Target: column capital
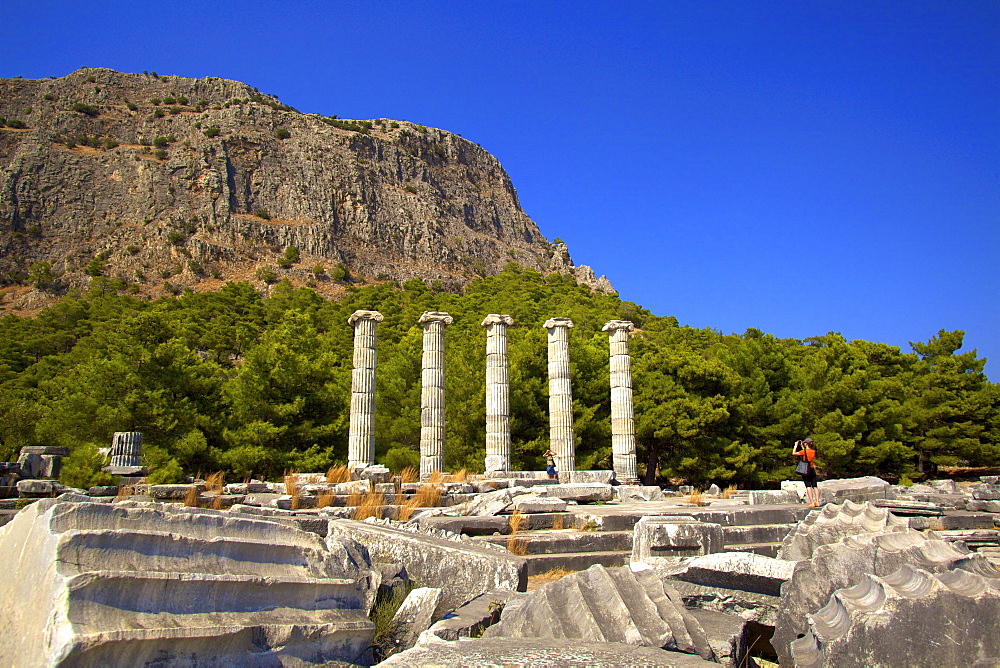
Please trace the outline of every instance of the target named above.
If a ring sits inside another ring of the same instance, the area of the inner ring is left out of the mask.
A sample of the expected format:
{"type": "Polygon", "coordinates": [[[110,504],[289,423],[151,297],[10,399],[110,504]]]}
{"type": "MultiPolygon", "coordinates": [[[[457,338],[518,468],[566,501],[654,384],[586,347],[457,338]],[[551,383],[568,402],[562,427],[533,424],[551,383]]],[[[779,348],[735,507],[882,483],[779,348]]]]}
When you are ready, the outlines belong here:
{"type": "Polygon", "coordinates": [[[481,326],[487,326],[499,324],[503,324],[509,326],[513,325],[514,321],[511,315],[501,314],[488,314],[482,322],[481,326]]]}
{"type": "Polygon", "coordinates": [[[570,318],[566,317],[554,317],[546,321],[543,326],[544,328],[549,329],[562,327],[566,328],[570,328],[574,327],[574,324],[570,318]]]}
{"type": "Polygon", "coordinates": [[[418,320],[418,323],[425,325],[434,322],[440,322],[446,325],[450,325],[453,321],[453,317],[449,314],[445,312],[424,312],[418,320]]]}
{"type": "Polygon", "coordinates": [[[631,321],[623,320],[611,320],[602,327],[602,331],[610,332],[619,330],[623,330],[627,332],[631,332],[635,330],[635,326],[631,321]]]}
{"type": "Polygon", "coordinates": [[[353,326],[358,320],[372,320],[376,322],[381,322],[385,317],[379,312],[375,311],[357,310],[348,318],[348,323],[353,326]]]}

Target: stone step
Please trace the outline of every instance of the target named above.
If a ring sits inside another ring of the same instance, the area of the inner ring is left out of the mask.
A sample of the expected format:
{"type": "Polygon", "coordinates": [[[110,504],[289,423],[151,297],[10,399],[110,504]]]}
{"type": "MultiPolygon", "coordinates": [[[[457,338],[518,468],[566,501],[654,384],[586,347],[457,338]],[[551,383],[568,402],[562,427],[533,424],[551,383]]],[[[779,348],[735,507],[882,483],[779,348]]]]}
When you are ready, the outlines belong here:
{"type": "Polygon", "coordinates": [[[782,545],[781,541],[771,543],[751,543],[727,545],[724,546],[724,551],[729,552],[746,552],[774,558],[776,557],[782,545]]]}
{"type": "Polygon", "coordinates": [[[186,627],[124,629],[107,633],[83,633],[76,635],[61,661],[61,665],[226,665],[230,666],[326,664],[341,665],[344,656],[363,656],[372,640],[374,626],[367,618],[332,622],[315,621],[298,624],[281,623],[226,625],[210,622],[204,626],[186,627]]]}
{"type": "Polygon", "coordinates": [[[528,576],[536,575],[559,569],[570,571],[582,571],[596,564],[608,567],[624,566],[630,562],[631,551],[597,551],[593,552],[564,553],[531,555],[523,556],[527,563],[527,572],[528,576]]]}
{"type": "Polygon", "coordinates": [[[676,516],[692,518],[699,521],[718,524],[725,527],[771,525],[793,525],[808,515],[810,509],[803,506],[745,506],[707,507],[681,506],[658,503],[632,504],[627,507],[615,505],[577,507],[567,511],[574,516],[573,528],[581,529],[587,527],[595,531],[622,531],[632,530],[637,522],[644,516],[676,516]]]}
{"type": "Polygon", "coordinates": [[[728,546],[735,545],[765,543],[781,543],[791,530],[796,526],[792,523],[782,524],[739,525],[733,526],[722,526],[723,543],[728,546]]]}
{"type": "Polygon", "coordinates": [[[156,627],[187,626],[190,619],[198,626],[192,614],[205,615],[206,620],[215,619],[221,624],[225,618],[241,618],[249,614],[254,620],[259,615],[295,615],[302,611],[320,612],[336,608],[341,612],[357,611],[362,617],[366,617],[363,591],[353,579],[270,577],[176,573],[159,573],[116,571],[96,571],[73,576],[66,581],[69,617],[84,630],[105,631],[131,628],[138,616],[148,615],[161,618],[156,627]],[[170,622],[172,616],[185,621],[170,622]]]}
{"type": "Polygon", "coordinates": [[[196,573],[223,575],[310,577],[331,577],[336,573],[328,550],[298,545],[287,545],[242,539],[225,538],[203,539],[162,532],[132,531],[97,530],[68,532],[61,535],[57,562],[61,573],[70,575],[82,572],[103,570],[111,563],[118,571],[196,573]]]}
{"type": "MultiPolygon", "coordinates": [[[[528,555],[580,552],[613,551],[632,551],[632,531],[602,532],[582,532],[571,529],[562,530],[522,531],[515,535],[517,539],[524,542],[528,555]]],[[[476,539],[506,547],[511,536],[484,536],[476,539]]]]}

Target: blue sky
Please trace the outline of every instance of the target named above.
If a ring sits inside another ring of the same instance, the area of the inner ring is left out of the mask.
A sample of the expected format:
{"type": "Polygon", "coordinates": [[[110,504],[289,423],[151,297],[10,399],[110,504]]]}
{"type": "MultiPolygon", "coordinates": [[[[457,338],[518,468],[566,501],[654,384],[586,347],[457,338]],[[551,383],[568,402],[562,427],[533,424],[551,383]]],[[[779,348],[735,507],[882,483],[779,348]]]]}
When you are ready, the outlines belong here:
{"type": "Polygon", "coordinates": [[[782,337],[802,338],[829,332],[902,346],[926,340],[942,328],[966,330],[966,346],[991,359],[986,371],[995,377],[1000,365],[1000,2],[709,2],[198,2],[14,2],[5,3],[0,31],[0,76],[58,77],[85,66],[242,80],[304,111],[351,118],[400,118],[459,133],[493,153],[509,171],[525,209],[547,237],[567,240],[573,259],[607,275],[623,297],[689,325],[738,333],[751,326],[782,337]]]}

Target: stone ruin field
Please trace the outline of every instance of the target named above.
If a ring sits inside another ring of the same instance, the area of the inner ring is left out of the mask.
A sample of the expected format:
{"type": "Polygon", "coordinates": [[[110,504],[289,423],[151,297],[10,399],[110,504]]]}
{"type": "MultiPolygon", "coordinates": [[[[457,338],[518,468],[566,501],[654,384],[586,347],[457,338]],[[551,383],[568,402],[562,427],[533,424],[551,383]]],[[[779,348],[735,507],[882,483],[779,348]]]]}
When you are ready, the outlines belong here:
{"type": "Polygon", "coordinates": [[[1000,486],[995,476],[957,485],[952,479],[899,488],[874,477],[820,482],[825,506],[814,510],[803,506],[801,483],[787,483],[782,491],[722,490],[681,494],[654,487],[617,484],[612,471],[565,472],[556,481],[533,471],[487,477],[438,474],[423,482],[405,481],[379,466],[360,471],[288,475],[283,483],[202,481],[189,484],[71,490],[39,477],[17,482],[19,498],[1,500],[0,554],[7,572],[0,617],[5,643],[0,665],[261,666],[344,665],[444,666],[573,665],[991,666],[1000,664],[1000,574],[995,565],[1000,557],[1000,486]]]}

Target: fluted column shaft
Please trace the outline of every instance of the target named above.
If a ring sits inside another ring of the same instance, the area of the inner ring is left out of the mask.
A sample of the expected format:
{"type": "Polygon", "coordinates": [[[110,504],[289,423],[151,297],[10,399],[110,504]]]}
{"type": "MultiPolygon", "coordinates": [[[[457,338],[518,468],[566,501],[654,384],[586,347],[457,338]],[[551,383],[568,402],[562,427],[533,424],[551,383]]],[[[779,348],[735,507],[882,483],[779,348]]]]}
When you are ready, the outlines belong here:
{"type": "Polygon", "coordinates": [[[575,471],[575,450],[573,428],[573,412],[570,368],[568,346],[568,329],[574,326],[570,318],[558,317],[547,320],[544,326],[548,331],[549,409],[550,417],[550,447],[556,454],[557,471],[575,471]]]}
{"type": "Polygon", "coordinates": [[[510,471],[511,442],[510,437],[510,418],[507,328],[514,323],[510,315],[489,314],[481,324],[487,331],[486,354],[486,448],[485,471],[510,471]]]}
{"type": "Polygon", "coordinates": [[[418,321],[423,327],[421,414],[420,462],[420,478],[426,478],[435,472],[444,470],[445,413],[444,355],[444,328],[454,320],[449,314],[441,312],[424,312],[418,321]]]}
{"type": "Polygon", "coordinates": [[[354,328],[354,346],[348,452],[348,464],[350,468],[363,468],[374,464],[374,414],[376,371],[376,324],[383,320],[383,315],[375,311],[360,311],[355,311],[347,320],[354,328]]]}
{"type": "Polygon", "coordinates": [[[110,467],[141,467],[143,432],[114,432],[110,453],[110,467]]]}
{"type": "Polygon", "coordinates": [[[610,357],[610,376],[613,466],[617,478],[620,482],[629,483],[638,482],[634,424],[634,414],[629,346],[629,333],[635,329],[631,321],[614,320],[607,323],[603,328],[609,335],[610,357]]]}

